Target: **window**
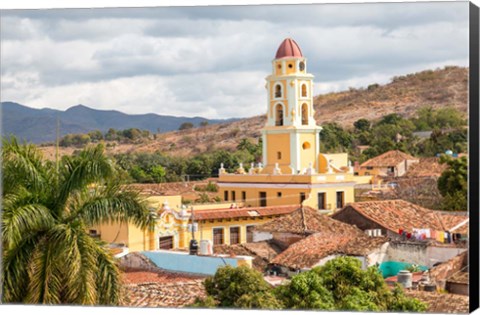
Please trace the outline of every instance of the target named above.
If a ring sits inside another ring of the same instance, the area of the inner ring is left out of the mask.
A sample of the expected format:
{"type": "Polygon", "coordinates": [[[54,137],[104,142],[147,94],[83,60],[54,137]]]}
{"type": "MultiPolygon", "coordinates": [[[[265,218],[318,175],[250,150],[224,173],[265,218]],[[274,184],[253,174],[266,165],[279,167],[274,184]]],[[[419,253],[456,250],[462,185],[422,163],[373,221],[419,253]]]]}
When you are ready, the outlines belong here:
{"type": "Polygon", "coordinates": [[[228,190],[227,190],[225,191],[224,192],[224,201],[228,201],[228,190]]]}
{"type": "Polygon", "coordinates": [[[281,98],[282,96],[282,86],[280,84],[276,84],[278,85],[275,85],[275,98],[281,98]]]}
{"type": "Polygon", "coordinates": [[[343,208],[344,204],[344,192],[337,192],[336,195],[337,198],[336,203],[336,208],[338,209],[343,208]]]}
{"type": "Polygon", "coordinates": [[[366,169],[369,170],[373,170],[373,167],[371,166],[367,166],[366,169]]]}
{"type": "Polygon", "coordinates": [[[288,64],[288,68],[291,68],[289,69],[293,68],[293,64],[288,64]]]}
{"type": "Polygon", "coordinates": [[[168,250],[169,249],[173,249],[173,236],[168,236],[164,237],[160,237],[159,240],[159,247],[160,249],[164,249],[168,250]]]}
{"type": "Polygon", "coordinates": [[[267,205],[267,197],[266,192],[259,192],[260,206],[262,207],[266,207],[267,205]]]}
{"type": "Polygon", "coordinates": [[[231,199],[234,203],[236,200],[236,193],[237,192],[233,191],[231,193],[231,199]]]}
{"type": "Polygon", "coordinates": [[[276,121],[275,125],[278,126],[283,126],[283,106],[281,104],[277,104],[276,107],[276,121]]]}
{"type": "Polygon", "coordinates": [[[302,98],[303,97],[307,97],[307,88],[306,84],[302,84],[301,91],[302,98]]]}
{"type": "Polygon", "coordinates": [[[254,242],[253,241],[253,233],[254,235],[253,231],[254,227],[252,224],[251,226],[247,226],[246,229],[246,236],[247,236],[246,238],[248,243],[254,242]]]}
{"type": "Polygon", "coordinates": [[[281,152],[277,152],[277,159],[280,160],[281,160],[282,156],[281,152]]]}
{"type": "Polygon", "coordinates": [[[280,198],[282,197],[282,192],[277,192],[277,197],[280,198]]]}
{"type": "Polygon", "coordinates": [[[236,244],[240,243],[240,227],[230,227],[230,244],[236,244]]]}
{"type": "Polygon", "coordinates": [[[242,202],[246,202],[246,192],[244,191],[242,191],[242,202]]]}
{"type": "Polygon", "coordinates": [[[326,209],[326,194],[324,193],[318,193],[318,208],[319,210],[323,210],[326,209]]]}
{"type": "Polygon", "coordinates": [[[300,195],[300,204],[304,203],[303,202],[306,198],[305,197],[305,193],[301,192],[300,195]]]}
{"type": "Polygon", "coordinates": [[[224,244],[224,229],[222,228],[213,228],[213,233],[214,245],[220,245],[224,244]]]}
{"type": "Polygon", "coordinates": [[[302,125],[308,125],[308,106],[307,104],[303,104],[302,107],[302,125]]]}

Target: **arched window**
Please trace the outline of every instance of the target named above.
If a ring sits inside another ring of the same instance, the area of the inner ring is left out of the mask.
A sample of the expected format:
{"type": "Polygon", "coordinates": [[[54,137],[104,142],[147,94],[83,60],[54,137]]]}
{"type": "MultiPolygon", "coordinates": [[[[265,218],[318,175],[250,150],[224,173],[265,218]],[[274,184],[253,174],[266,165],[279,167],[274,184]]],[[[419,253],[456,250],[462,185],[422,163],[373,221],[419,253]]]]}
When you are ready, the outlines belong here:
{"type": "Polygon", "coordinates": [[[275,125],[278,126],[283,126],[283,106],[281,104],[277,104],[276,107],[276,120],[275,125]]]}
{"type": "Polygon", "coordinates": [[[306,84],[302,84],[301,91],[302,98],[303,97],[307,97],[307,88],[306,84]]]}
{"type": "Polygon", "coordinates": [[[275,98],[281,98],[282,96],[282,86],[280,84],[276,84],[278,85],[275,85],[275,98]]]}
{"type": "Polygon", "coordinates": [[[308,125],[308,106],[307,104],[303,104],[302,107],[302,125],[308,125]]]}

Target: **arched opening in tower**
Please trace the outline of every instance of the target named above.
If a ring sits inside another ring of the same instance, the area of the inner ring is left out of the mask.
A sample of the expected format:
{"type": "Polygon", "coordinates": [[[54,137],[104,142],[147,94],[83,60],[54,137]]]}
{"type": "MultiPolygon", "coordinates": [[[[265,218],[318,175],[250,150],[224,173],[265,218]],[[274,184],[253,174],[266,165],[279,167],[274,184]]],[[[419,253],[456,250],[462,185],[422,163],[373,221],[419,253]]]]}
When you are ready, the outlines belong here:
{"type": "Polygon", "coordinates": [[[277,104],[276,107],[276,121],[275,125],[278,126],[283,126],[283,106],[281,104],[277,104]]]}
{"type": "Polygon", "coordinates": [[[308,105],[304,103],[302,106],[302,125],[308,125],[308,105]]]}

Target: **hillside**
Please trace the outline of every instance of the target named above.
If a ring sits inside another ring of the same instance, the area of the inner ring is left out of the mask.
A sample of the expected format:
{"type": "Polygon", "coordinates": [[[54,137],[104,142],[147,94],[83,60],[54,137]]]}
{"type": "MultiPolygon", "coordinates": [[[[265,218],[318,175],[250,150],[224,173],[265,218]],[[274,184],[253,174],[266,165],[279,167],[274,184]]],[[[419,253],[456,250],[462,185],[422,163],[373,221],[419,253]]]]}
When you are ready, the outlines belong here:
{"type": "Polygon", "coordinates": [[[182,123],[187,122],[197,125],[204,121],[208,121],[209,124],[231,121],[233,120],[210,120],[200,117],[195,117],[191,118],[185,117],[165,116],[153,114],[131,115],[112,110],[96,110],[83,105],[79,105],[71,107],[65,111],[55,110],[47,108],[41,109],[36,109],[12,102],[1,102],[2,118],[3,135],[15,135],[19,138],[36,143],[51,142],[55,141],[56,133],[57,117],[59,118],[60,136],[75,133],[86,133],[90,131],[97,130],[105,132],[110,128],[119,129],[137,128],[143,130],[148,130],[153,133],[177,130],[182,123]]]}
{"type": "MultiPolygon", "coordinates": [[[[466,114],[468,103],[468,68],[447,67],[433,71],[431,70],[394,78],[391,83],[379,86],[373,85],[368,88],[321,95],[314,98],[315,118],[319,124],[334,121],[345,127],[351,127],[354,122],[361,118],[376,119],[390,113],[397,113],[406,117],[412,117],[418,109],[425,106],[436,108],[447,106],[453,106],[466,114]]],[[[189,155],[222,148],[230,150],[235,148],[239,141],[243,138],[251,138],[256,140],[260,135],[260,129],[264,126],[266,117],[262,115],[227,123],[180,131],[175,131],[163,133],[157,136],[157,139],[141,144],[122,144],[109,148],[110,153],[129,152],[152,152],[159,150],[175,155],[189,155]]],[[[55,151],[53,147],[44,147],[44,151],[48,157],[53,158],[55,151]]],[[[73,152],[74,148],[61,148],[61,154],[69,154],[73,152]]]]}

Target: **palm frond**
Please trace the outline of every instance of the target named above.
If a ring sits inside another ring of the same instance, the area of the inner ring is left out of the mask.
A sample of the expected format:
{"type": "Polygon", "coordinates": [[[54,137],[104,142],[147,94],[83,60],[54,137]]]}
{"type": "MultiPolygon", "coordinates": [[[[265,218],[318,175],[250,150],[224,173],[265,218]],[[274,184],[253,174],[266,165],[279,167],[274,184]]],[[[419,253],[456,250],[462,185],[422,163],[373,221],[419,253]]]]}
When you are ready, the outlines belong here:
{"type": "Polygon", "coordinates": [[[156,214],[148,209],[146,201],[139,196],[137,192],[126,190],[122,190],[116,185],[107,185],[100,187],[96,187],[82,205],[78,209],[76,216],[80,218],[89,226],[97,225],[102,223],[123,222],[129,222],[135,224],[138,228],[153,230],[156,222],[156,214]]]}
{"type": "Polygon", "coordinates": [[[111,253],[103,247],[97,247],[97,263],[98,267],[97,282],[96,281],[98,295],[97,300],[97,305],[111,305],[113,306],[120,305],[123,300],[122,291],[123,293],[120,271],[111,253]]]}
{"type": "MultiPolygon", "coordinates": [[[[90,185],[101,183],[106,179],[111,177],[114,172],[114,166],[111,160],[104,155],[103,150],[103,146],[99,145],[98,146],[87,148],[81,152],[79,156],[71,157],[64,157],[60,171],[60,179],[56,205],[56,211],[61,212],[71,193],[77,190],[82,190],[86,188],[90,185]]],[[[61,215],[61,213],[56,214],[61,215]]]]}
{"type": "Polygon", "coordinates": [[[2,155],[3,196],[15,191],[17,187],[22,186],[34,191],[43,191],[49,183],[48,173],[42,160],[42,156],[39,150],[32,144],[27,144],[19,145],[15,137],[3,140],[2,155]]]}
{"type": "Polygon", "coordinates": [[[55,221],[51,215],[50,210],[41,204],[33,203],[31,196],[31,194],[21,192],[18,194],[9,194],[3,198],[2,229],[2,243],[5,249],[10,249],[18,244],[27,236],[38,232],[47,230],[54,225],[55,221]]]}

